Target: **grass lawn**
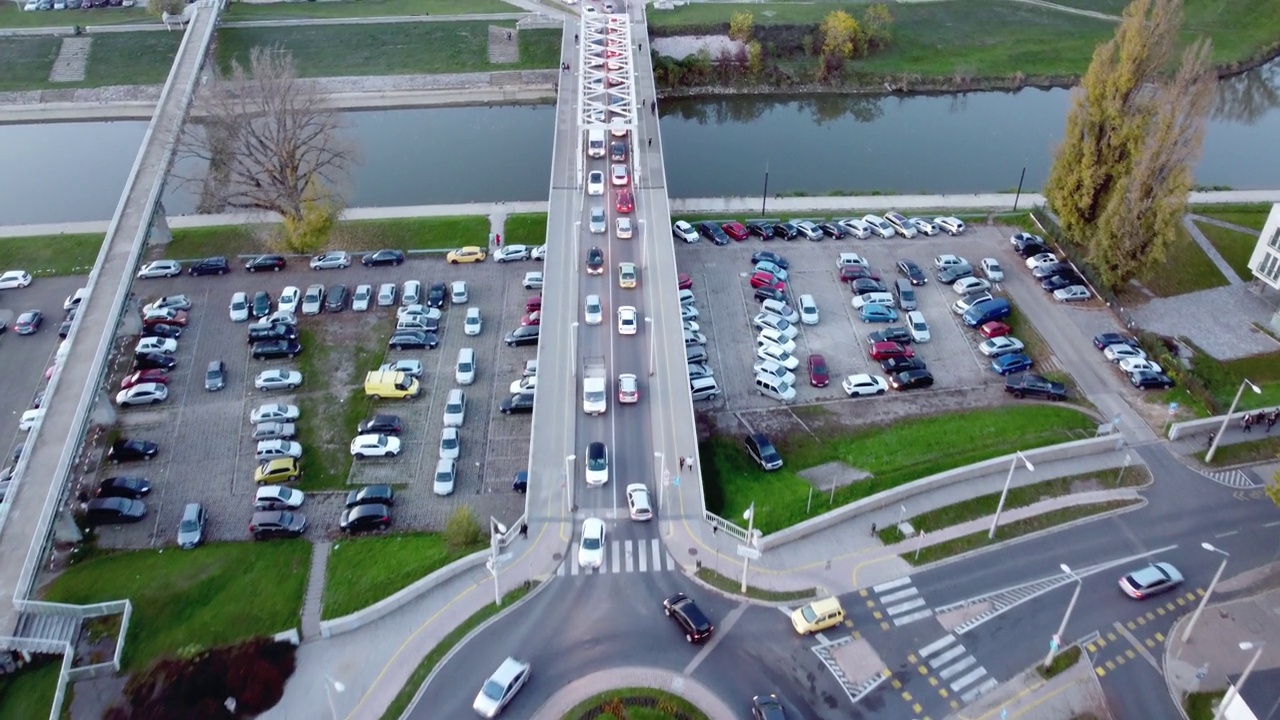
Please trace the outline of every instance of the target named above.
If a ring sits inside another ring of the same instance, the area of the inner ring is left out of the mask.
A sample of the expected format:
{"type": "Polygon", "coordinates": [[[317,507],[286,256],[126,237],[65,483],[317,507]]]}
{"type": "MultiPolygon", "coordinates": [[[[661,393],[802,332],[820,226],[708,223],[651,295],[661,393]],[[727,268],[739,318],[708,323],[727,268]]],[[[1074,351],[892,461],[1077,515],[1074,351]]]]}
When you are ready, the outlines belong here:
{"type": "Polygon", "coordinates": [[[1257,243],[1257,235],[1244,233],[1203,222],[1196,222],[1197,226],[1240,277],[1247,280],[1251,278],[1251,272],[1248,267],[1248,262],[1257,243]]]}
{"type": "Polygon", "coordinates": [[[1240,205],[1236,206],[1190,206],[1190,211],[1195,214],[1202,215],[1256,230],[1260,232],[1264,227],[1270,212],[1271,205],[1240,205]]]}
{"type": "MultiPolygon", "coordinates": [[[[816,594],[815,588],[797,591],[775,591],[758,588],[748,585],[745,597],[768,602],[778,602],[801,601],[813,598],[816,594]]],[[[697,577],[704,582],[724,592],[735,595],[740,595],[741,583],[740,579],[728,577],[709,568],[703,567],[696,571],[697,577]]]]}
{"type": "MultiPolygon", "coordinates": [[[[4,67],[4,72],[0,74],[0,91],[24,90],[49,86],[48,78],[61,45],[60,39],[52,36],[30,37],[0,37],[0,67],[4,67]]],[[[0,3],[6,12],[0,14],[0,20],[7,19],[8,15],[7,11],[13,7],[12,3],[0,3]]],[[[26,13],[30,15],[47,15],[47,13],[26,13]]]]}
{"type": "Polygon", "coordinates": [[[598,694],[580,703],[563,716],[563,720],[584,720],[588,718],[598,718],[604,719],[620,717],[610,712],[620,703],[625,714],[621,716],[630,720],[667,720],[674,717],[664,706],[678,711],[691,720],[707,720],[708,716],[682,697],[657,689],[642,687],[618,688],[598,694]],[[649,707],[648,703],[656,700],[658,707],[649,707]],[[647,702],[629,702],[643,699],[647,702]],[[598,715],[597,710],[604,711],[598,715]]]}
{"type": "Polygon", "coordinates": [[[542,213],[511,214],[506,217],[503,228],[503,238],[504,244],[523,244],[531,247],[545,244],[547,239],[547,213],[542,213]]]}
{"type": "Polygon", "coordinates": [[[25,12],[19,4],[9,0],[0,3],[0,28],[53,27],[68,27],[78,24],[82,26],[119,24],[152,20],[146,13],[145,6],[132,8],[115,7],[86,10],[25,12]]]}
{"type": "Polygon", "coordinates": [[[62,662],[60,655],[35,665],[28,665],[15,674],[0,677],[0,720],[28,720],[47,717],[53,702],[62,662]]]}
{"type": "Polygon", "coordinates": [[[140,84],[162,84],[166,81],[179,45],[182,39],[182,33],[145,31],[133,33],[107,33],[94,35],[90,50],[85,81],[77,85],[88,87],[140,84]]]}
{"type": "Polygon", "coordinates": [[[1213,720],[1215,716],[1215,704],[1225,696],[1225,690],[1205,692],[1196,692],[1188,694],[1184,702],[1184,707],[1190,720],[1213,720]]]}
{"type": "MultiPolygon", "coordinates": [[[[1265,434],[1265,424],[1260,431],[1255,428],[1255,433],[1264,433],[1260,435],[1255,435],[1256,439],[1243,443],[1219,446],[1212,461],[1206,464],[1217,467],[1227,467],[1244,464],[1269,461],[1280,459],[1280,436],[1274,432],[1270,435],[1265,434]]],[[[1196,455],[1203,462],[1207,452],[1207,446],[1196,455]]],[[[1264,482],[1270,478],[1263,478],[1264,482]]]]}
{"type": "Polygon", "coordinates": [[[1184,0],[1184,36],[1208,35],[1212,39],[1213,61],[1219,63],[1238,61],[1253,57],[1266,47],[1275,44],[1280,33],[1280,3],[1269,0],[1184,0]]]}
{"type": "MultiPolygon", "coordinates": [[[[226,68],[233,57],[245,62],[254,46],[280,45],[292,52],[300,74],[307,77],[479,72],[555,67],[556,61],[548,59],[542,34],[551,33],[559,43],[558,30],[534,30],[521,32],[521,43],[533,45],[516,63],[496,65],[489,62],[487,52],[489,22],[479,21],[456,22],[249,28],[226,28],[219,31],[217,55],[220,64],[226,68]]],[[[504,21],[501,26],[515,29],[515,21],[504,21]]]]}
{"type": "Polygon", "coordinates": [[[1141,281],[1146,288],[1159,297],[1169,297],[1201,290],[1227,285],[1227,280],[1181,224],[1178,224],[1176,237],[1167,249],[1164,263],[1151,266],[1141,281]]]}
{"type": "Polygon", "coordinates": [[[741,449],[737,438],[717,437],[702,447],[704,483],[719,481],[723,494],[723,508],[710,508],[725,518],[738,518],[754,500],[757,508],[756,526],[768,534],[830,510],[830,492],[815,488],[812,509],[806,512],[812,485],[796,473],[801,470],[837,460],[871,473],[873,477],[836,490],[834,506],[840,506],[936,473],[1003,455],[1018,449],[1025,450],[1079,438],[1069,431],[1092,431],[1096,423],[1091,417],[1069,408],[1041,405],[1022,406],[971,411],[903,421],[887,427],[864,429],[851,434],[819,436],[797,434],[772,438],[787,462],[782,471],[762,472],[741,449]]]}
{"type": "Polygon", "coordinates": [[[335,2],[291,2],[264,4],[233,3],[223,16],[227,21],[306,18],[331,18],[432,15],[485,14],[523,12],[520,8],[498,0],[343,0],[335,2]]]}
{"type": "MultiPolygon", "coordinates": [[[[333,248],[341,248],[354,252],[391,248],[406,250],[446,250],[469,244],[487,245],[489,222],[486,216],[444,216],[374,220],[345,221],[338,225],[328,245],[333,248]]],[[[177,229],[173,231],[173,240],[165,249],[163,256],[174,259],[194,259],[218,255],[233,257],[271,251],[270,229],[263,226],[216,226],[200,228],[177,229]]]]}
{"type": "Polygon", "coordinates": [[[103,242],[103,236],[99,234],[67,234],[69,235],[36,236],[0,239],[0,247],[4,248],[6,266],[25,269],[34,276],[86,275],[95,263],[103,242]]]}
{"type": "Polygon", "coordinates": [[[327,571],[323,605],[323,618],[330,619],[343,616],[372,605],[459,558],[485,548],[483,544],[461,552],[452,552],[446,547],[442,534],[422,533],[338,539],[334,544],[327,571]]]}
{"type": "Polygon", "coordinates": [[[298,625],[310,560],[311,542],[300,541],[217,543],[187,552],[171,548],[102,554],[73,565],[53,581],[40,599],[55,602],[86,604],[129,598],[135,607],[125,645],[124,667],[129,671],[141,669],[159,657],[187,646],[212,647],[282,631],[298,625]]]}
{"type": "Polygon", "coordinates": [[[254,229],[250,226],[216,226],[210,227],[175,229],[171,230],[173,239],[164,249],[164,256],[170,259],[193,260],[214,256],[226,256],[232,260],[239,255],[264,252],[268,250],[267,244],[255,236],[254,229]]]}

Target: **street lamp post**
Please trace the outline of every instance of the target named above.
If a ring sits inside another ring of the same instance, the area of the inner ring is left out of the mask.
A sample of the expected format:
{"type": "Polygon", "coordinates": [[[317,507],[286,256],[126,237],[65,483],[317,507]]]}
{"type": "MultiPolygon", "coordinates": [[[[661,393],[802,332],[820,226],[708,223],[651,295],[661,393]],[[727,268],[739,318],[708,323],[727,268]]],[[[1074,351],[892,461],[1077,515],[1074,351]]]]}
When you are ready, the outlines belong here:
{"type": "Polygon", "coordinates": [[[575,321],[570,324],[571,330],[570,338],[571,342],[571,350],[570,357],[572,374],[576,377],[576,370],[578,362],[577,353],[577,338],[579,322],[575,321]]]}
{"type": "Polygon", "coordinates": [[[654,376],[656,372],[656,336],[654,332],[654,322],[652,317],[645,316],[645,320],[647,328],[647,338],[651,349],[649,369],[649,375],[654,376]]]}
{"type": "Polygon", "coordinates": [[[1192,616],[1182,636],[1182,642],[1187,643],[1194,627],[1204,608],[1212,595],[1230,557],[1228,553],[1207,542],[1202,542],[1201,547],[1207,550],[1225,555],[1209,586],[1192,616]]]}
{"type": "MultiPolygon", "coordinates": [[[[1262,652],[1265,643],[1259,641],[1256,645],[1256,652],[1249,662],[1239,680],[1234,686],[1230,687],[1220,702],[1218,709],[1213,720],[1222,720],[1227,708],[1242,691],[1243,687],[1262,652]]],[[[1246,641],[1239,643],[1239,648],[1246,652],[1255,648],[1255,643],[1246,641]]]]}
{"type": "MultiPolygon", "coordinates": [[[[744,519],[748,520],[747,538],[746,541],[749,547],[752,540],[754,532],[754,502],[752,502],[748,509],[744,513],[744,519]]],[[[741,581],[740,592],[744,594],[747,592],[747,580],[750,558],[744,555],[743,560],[743,572],[741,581]]]]}
{"type": "Polygon", "coordinates": [[[507,531],[506,526],[491,516],[490,519],[490,546],[491,551],[490,568],[494,581],[495,605],[501,606],[501,597],[498,578],[498,544],[499,540],[507,531]]]}
{"type": "Polygon", "coordinates": [[[1005,503],[1013,475],[1020,459],[1028,471],[1034,472],[1034,465],[1028,460],[1018,451],[1014,456],[999,500],[997,509],[989,531],[989,539],[994,539],[995,534],[1001,512],[1005,503]]]}
{"type": "Polygon", "coordinates": [[[1060,646],[1062,637],[1083,585],[1081,578],[1072,571],[1070,567],[1065,564],[1060,564],[1060,569],[1072,577],[1076,582],[1076,586],[1057,633],[1051,640],[1050,649],[1044,661],[1044,667],[1048,669],[1056,652],[1060,646]]]}
{"type": "Polygon", "coordinates": [[[1246,386],[1250,387],[1256,394],[1261,394],[1261,389],[1246,378],[1242,382],[1234,398],[1206,455],[1205,460],[1206,463],[1211,462],[1216,452],[1218,446],[1224,436],[1231,418],[1241,398],[1243,392],[1246,386]]]}
{"type": "Polygon", "coordinates": [[[664,504],[664,488],[666,483],[667,471],[665,459],[665,454],[656,450],[654,453],[655,458],[659,460],[660,464],[660,473],[657,481],[659,493],[659,498],[658,511],[661,518],[665,516],[663,508],[664,504]]]}
{"type": "Polygon", "coordinates": [[[573,499],[573,491],[575,480],[572,467],[577,455],[571,454],[566,456],[565,461],[565,479],[569,509],[570,514],[576,509],[573,499]]]}
{"type": "Polygon", "coordinates": [[[339,720],[339,716],[337,710],[333,692],[341,693],[345,691],[345,685],[325,675],[326,685],[326,695],[333,720],[339,720]]]}

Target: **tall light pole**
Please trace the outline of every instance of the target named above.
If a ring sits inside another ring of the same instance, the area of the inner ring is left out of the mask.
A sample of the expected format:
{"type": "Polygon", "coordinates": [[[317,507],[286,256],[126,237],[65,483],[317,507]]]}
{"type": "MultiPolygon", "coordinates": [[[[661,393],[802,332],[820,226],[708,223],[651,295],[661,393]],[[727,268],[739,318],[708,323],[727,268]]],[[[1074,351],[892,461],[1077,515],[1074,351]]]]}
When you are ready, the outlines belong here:
{"type": "Polygon", "coordinates": [[[1231,417],[1234,413],[1238,403],[1246,386],[1250,387],[1256,394],[1261,394],[1261,389],[1246,378],[1242,382],[1234,398],[1206,455],[1205,460],[1206,463],[1211,462],[1222,439],[1228,427],[1231,417]]]}
{"type": "Polygon", "coordinates": [[[1050,644],[1050,649],[1044,661],[1044,667],[1048,670],[1054,656],[1061,644],[1063,634],[1082,588],[1082,579],[1072,571],[1070,567],[1065,564],[1060,564],[1060,569],[1072,577],[1076,582],[1076,586],[1059,628],[1050,644]]]}
{"type": "Polygon", "coordinates": [[[651,377],[655,375],[656,371],[656,336],[654,332],[654,322],[652,317],[644,317],[646,323],[648,340],[651,350],[650,356],[649,373],[651,377]]]}
{"type": "Polygon", "coordinates": [[[664,488],[666,483],[667,471],[665,459],[665,454],[656,450],[654,453],[655,458],[659,460],[660,466],[660,473],[657,481],[659,492],[659,499],[658,510],[660,517],[660,523],[665,514],[663,510],[664,501],[664,488]]]}
{"type": "Polygon", "coordinates": [[[571,332],[570,338],[571,342],[571,350],[570,357],[572,374],[576,377],[576,369],[578,364],[577,349],[577,338],[579,322],[575,321],[570,324],[571,332]]]}
{"type": "Polygon", "coordinates": [[[498,576],[498,542],[501,537],[506,534],[507,530],[506,526],[491,516],[490,519],[490,541],[491,557],[489,563],[494,582],[495,601],[495,605],[501,606],[501,597],[498,576]]]}
{"type": "MultiPolygon", "coordinates": [[[[1264,641],[1256,644],[1256,645],[1256,652],[1246,667],[1238,682],[1230,687],[1220,702],[1218,709],[1213,720],[1222,720],[1227,708],[1242,691],[1243,687],[1260,656],[1265,645],[1264,641]]],[[[1239,648],[1246,652],[1255,648],[1255,643],[1246,641],[1239,643],[1239,648]]]]}
{"type": "Polygon", "coordinates": [[[989,531],[989,539],[994,539],[995,534],[999,519],[1005,503],[1013,475],[1020,459],[1028,471],[1034,472],[1034,465],[1028,460],[1018,451],[1014,455],[999,501],[998,506],[989,531]]]}
{"type": "MultiPolygon", "coordinates": [[[[754,502],[752,502],[748,509],[744,512],[743,516],[749,523],[747,531],[747,544],[750,545],[754,534],[754,502]]],[[[741,581],[740,592],[744,594],[747,592],[747,577],[750,558],[745,556],[743,558],[743,572],[741,581]]]]}
{"type": "Polygon", "coordinates": [[[1228,553],[1206,542],[1200,544],[1205,550],[1222,554],[1224,558],[1214,576],[1206,592],[1199,603],[1182,636],[1182,642],[1188,642],[1194,627],[1204,608],[1212,595],[1230,557],[1228,553]]]}
{"type": "Polygon", "coordinates": [[[339,720],[339,716],[337,710],[333,692],[341,693],[345,691],[345,684],[334,680],[325,674],[326,686],[326,695],[333,720],[339,720]]]}
{"type": "Polygon", "coordinates": [[[575,482],[572,466],[576,459],[576,455],[572,454],[566,456],[565,461],[565,478],[569,510],[570,515],[575,511],[575,505],[573,501],[573,490],[575,482]]]}

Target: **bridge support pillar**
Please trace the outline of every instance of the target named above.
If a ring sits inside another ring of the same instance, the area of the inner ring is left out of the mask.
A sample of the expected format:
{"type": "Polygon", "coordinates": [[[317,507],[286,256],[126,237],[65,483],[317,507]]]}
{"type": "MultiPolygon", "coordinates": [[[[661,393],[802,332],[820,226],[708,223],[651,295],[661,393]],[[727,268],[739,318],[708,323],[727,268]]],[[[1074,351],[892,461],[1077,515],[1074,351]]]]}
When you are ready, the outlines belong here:
{"type": "Polygon", "coordinates": [[[173,239],[172,234],[167,222],[167,218],[163,202],[158,202],[156,206],[155,211],[152,215],[151,224],[148,232],[147,243],[152,245],[163,246],[168,245],[173,239]]]}

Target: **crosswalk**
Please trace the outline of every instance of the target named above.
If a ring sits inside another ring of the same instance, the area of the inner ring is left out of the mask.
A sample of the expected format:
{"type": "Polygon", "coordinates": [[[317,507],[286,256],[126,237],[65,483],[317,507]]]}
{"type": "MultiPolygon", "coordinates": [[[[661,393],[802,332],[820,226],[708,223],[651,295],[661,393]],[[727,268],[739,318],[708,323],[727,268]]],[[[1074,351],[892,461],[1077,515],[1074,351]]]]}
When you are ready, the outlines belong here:
{"type": "Polygon", "coordinates": [[[556,574],[561,577],[567,576],[675,571],[678,566],[673,556],[663,551],[658,537],[645,540],[618,540],[608,541],[603,563],[597,568],[585,568],[577,563],[576,545],[559,567],[556,574]]]}
{"type": "Polygon", "coordinates": [[[952,695],[958,696],[963,703],[967,704],[999,685],[998,681],[989,675],[986,671],[958,640],[954,634],[949,634],[917,651],[922,663],[927,663],[930,672],[949,687],[952,695]]]}
{"type": "Polygon", "coordinates": [[[910,576],[871,587],[871,591],[876,594],[878,602],[894,626],[900,626],[933,616],[933,611],[925,606],[926,603],[912,583],[910,576]]]}
{"type": "Polygon", "coordinates": [[[1232,470],[1214,471],[1199,471],[1200,474],[1217,483],[1230,487],[1238,489],[1250,489],[1260,487],[1249,475],[1239,469],[1230,469],[1232,470]]]}

